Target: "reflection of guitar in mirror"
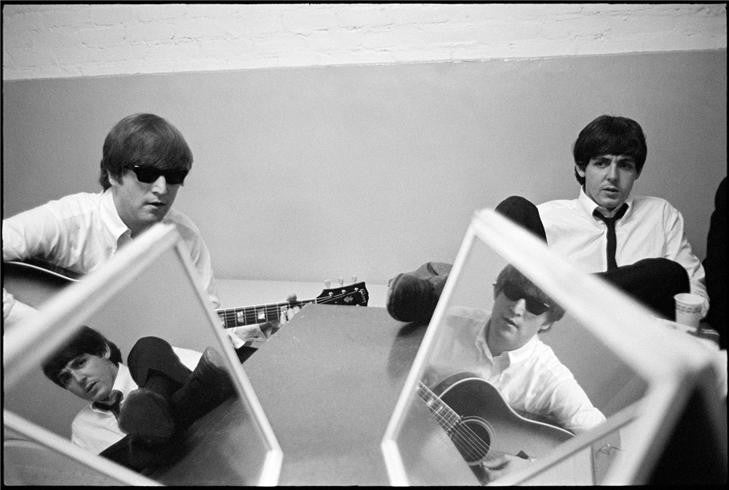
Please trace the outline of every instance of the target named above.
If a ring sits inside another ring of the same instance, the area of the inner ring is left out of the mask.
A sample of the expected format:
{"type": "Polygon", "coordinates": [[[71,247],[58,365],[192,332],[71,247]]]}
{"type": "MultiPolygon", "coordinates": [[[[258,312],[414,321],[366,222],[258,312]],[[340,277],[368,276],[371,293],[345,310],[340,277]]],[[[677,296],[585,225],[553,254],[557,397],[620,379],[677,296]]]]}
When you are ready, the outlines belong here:
{"type": "Polygon", "coordinates": [[[527,419],[519,415],[508,405],[495,387],[483,379],[471,373],[458,373],[447,378],[432,389],[420,381],[417,392],[439,424],[447,433],[465,460],[472,468],[499,456],[509,455],[527,459],[543,457],[559,444],[574,436],[570,432],[552,425],[527,419]]]}
{"type": "MultiPolygon", "coordinates": [[[[64,269],[39,262],[29,262],[10,261],[3,263],[3,287],[19,301],[36,308],[67,285],[80,279],[80,275],[64,269]]],[[[231,328],[268,322],[277,323],[284,309],[296,306],[302,307],[308,303],[342,305],[367,306],[369,296],[364,281],[355,284],[322,290],[320,295],[312,299],[217,310],[216,311],[225,328],[231,328]]]]}

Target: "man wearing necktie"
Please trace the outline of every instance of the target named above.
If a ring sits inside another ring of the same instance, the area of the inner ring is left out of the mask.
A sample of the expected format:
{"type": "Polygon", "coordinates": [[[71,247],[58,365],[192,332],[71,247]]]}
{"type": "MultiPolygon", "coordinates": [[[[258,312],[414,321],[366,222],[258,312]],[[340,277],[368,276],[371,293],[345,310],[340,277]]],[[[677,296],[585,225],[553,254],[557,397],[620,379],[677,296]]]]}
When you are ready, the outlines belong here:
{"type": "MultiPolygon", "coordinates": [[[[674,295],[681,292],[692,292],[703,297],[702,317],[707,314],[709,304],[702,264],[693,253],[685,234],[683,215],[663,198],[632,195],[632,187],[642,172],[647,153],[645,137],[639,124],[632,119],[616,116],[603,115],[590,122],[579,134],[573,149],[575,176],[580,185],[578,199],[548,201],[537,206],[518,196],[509,197],[497,206],[496,210],[546,241],[548,246],[565,257],[583,271],[596,274],[630,295],[662,317],[673,320],[675,316],[674,295]]],[[[415,271],[398,275],[391,280],[387,304],[388,311],[396,320],[426,322],[430,319],[451,268],[450,264],[428,262],[415,271]]]]}
{"type": "Polygon", "coordinates": [[[89,403],[78,412],[72,423],[72,443],[135,470],[140,470],[163,463],[174,454],[174,438],[200,417],[234,394],[234,388],[219,356],[210,347],[202,353],[193,350],[176,347],[157,337],[143,337],[136,342],[130,351],[127,364],[122,363],[122,356],[118,347],[94,329],[84,326],[43,362],[42,371],[51,381],[89,403]]]}
{"type": "Polygon", "coordinates": [[[597,273],[651,308],[662,316],[670,319],[674,318],[673,294],[689,291],[704,297],[703,316],[709,309],[702,264],[693,253],[685,234],[683,215],[663,198],[632,195],[633,185],[641,174],[647,156],[647,148],[643,131],[637,122],[626,117],[602,115],[591,122],[580,132],[573,149],[575,177],[581,186],[577,199],[549,201],[537,206],[544,225],[549,247],[567,257],[579,267],[587,272],[597,273]]]}

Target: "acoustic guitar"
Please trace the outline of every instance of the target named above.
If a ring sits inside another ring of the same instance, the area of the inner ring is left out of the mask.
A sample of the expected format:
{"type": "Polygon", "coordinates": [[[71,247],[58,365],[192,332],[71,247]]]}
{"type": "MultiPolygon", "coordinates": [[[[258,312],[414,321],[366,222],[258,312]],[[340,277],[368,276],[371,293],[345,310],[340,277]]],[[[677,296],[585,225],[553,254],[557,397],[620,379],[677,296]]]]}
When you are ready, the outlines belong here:
{"type": "MultiPolygon", "coordinates": [[[[40,261],[9,261],[3,263],[3,287],[18,300],[30,306],[37,307],[66,286],[78,280],[83,276],[40,261]]],[[[284,302],[215,310],[225,329],[254,324],[270,322],[275,323],[279,321],[283,310],[312,303],[320,304],[366,306],[370,296],[363,281],[350,285],[324,289],[316,298],[291,302],[284,302]]]]}
{"type": "Polygon", "coordinates": [[[573,437],[573,433],[552,425],[524,418],[509,406],[495,387],[483,379],[471,373],[458,373],[447,378],[432,389],[420,381],[417,392],[439,424],[446,432],[468,464],[472,466],[478,466],[483,462],[501,455],[512,455],[526,459],[544,456],[558,445],[573,437]]]}

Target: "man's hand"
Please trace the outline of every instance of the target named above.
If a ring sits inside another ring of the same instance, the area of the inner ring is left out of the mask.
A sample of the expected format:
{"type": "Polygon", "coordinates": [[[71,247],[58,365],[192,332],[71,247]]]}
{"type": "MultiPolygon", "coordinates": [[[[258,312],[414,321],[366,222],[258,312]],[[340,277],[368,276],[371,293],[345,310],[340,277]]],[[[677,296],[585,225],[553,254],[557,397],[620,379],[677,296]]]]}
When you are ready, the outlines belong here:
{"type": "Polygon", "coordinates": [[[260,329],[264,336],[268,338],[279,330],[284,324],[288,323],[300,309],[297,303],[297,297],[295,293],[287,297],[288,306],[281,306],[279,322],[267,322],[260,325],[260,329]]]}
{"type": "Polygon", "coordinates": [[[296,313],[301,310],[297,303],[297,296],[293,294],[288,296],[287,301],[288,305],[282,306],[279,315],[280,317],[278,321],[269,321],[262,323],[236,327],[231,329],[238,338],[245,342],[253,341],[258,342],[262,342],[278,331],[281,327],[293,318],[296,313]]]}
{"type": "Polygon", "coordinates": [[[531,464],[534,460],[508,454],[504,454],[490,458],[481,464],[485,474],[485,482],[492,482],[501,477],[516,470],[521,469],[531,464]]]}

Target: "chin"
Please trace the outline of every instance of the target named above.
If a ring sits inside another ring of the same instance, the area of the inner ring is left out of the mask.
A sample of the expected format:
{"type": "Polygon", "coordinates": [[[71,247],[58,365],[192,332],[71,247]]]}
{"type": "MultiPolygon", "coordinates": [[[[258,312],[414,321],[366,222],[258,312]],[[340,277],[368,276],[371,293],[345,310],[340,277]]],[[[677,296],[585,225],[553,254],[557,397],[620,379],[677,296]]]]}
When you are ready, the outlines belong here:
{"type": "Polygon", "coordinates": [[[146,229],[157,223],[162,221],[164,215],[154,215],[150,214],[140,219],[140,223],[144,229],[146,229]]]}

